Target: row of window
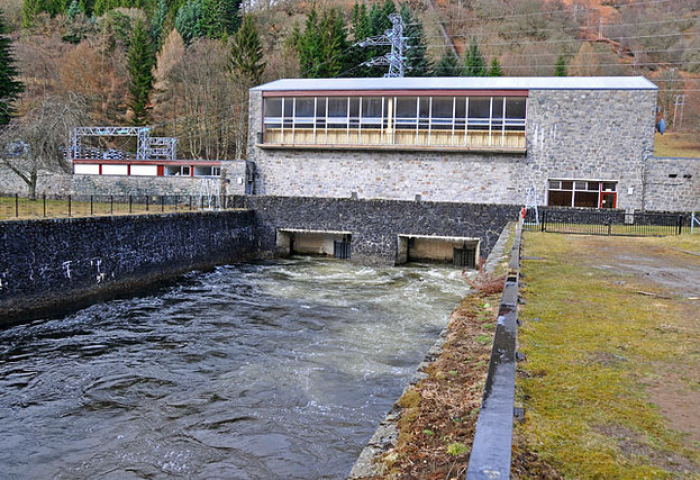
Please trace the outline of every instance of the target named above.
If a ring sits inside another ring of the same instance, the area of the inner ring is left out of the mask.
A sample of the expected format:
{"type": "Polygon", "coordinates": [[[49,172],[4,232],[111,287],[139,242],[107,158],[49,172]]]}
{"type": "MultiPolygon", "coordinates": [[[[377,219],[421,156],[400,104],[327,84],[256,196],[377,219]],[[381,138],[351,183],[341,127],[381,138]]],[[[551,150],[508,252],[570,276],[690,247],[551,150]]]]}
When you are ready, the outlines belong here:
{"type": "MultiPolygon", "coordinates": [[[[413,97],[280,97],[266,98],[264,102],[264,127],[266,132],[265,143],[296,143],[293,136],[287,135],[297,130],[313,130],[314,134],[336,129],[398,132],[402,130],[427,131],[432,130],[461,135],[460,140],[468,143],[467,132],[476,131],[496,135],[508,132],[524,132],[526,116],[526,97],[428,97],[417,96],[413,97]]],[[[454,138],[443,138],[449,144],[454,144],[454,138]]],[[[326,136],[324,144],[335,138],[326,136]]],[[[300,137],[306,141],[310,138],[300,137]]]]}

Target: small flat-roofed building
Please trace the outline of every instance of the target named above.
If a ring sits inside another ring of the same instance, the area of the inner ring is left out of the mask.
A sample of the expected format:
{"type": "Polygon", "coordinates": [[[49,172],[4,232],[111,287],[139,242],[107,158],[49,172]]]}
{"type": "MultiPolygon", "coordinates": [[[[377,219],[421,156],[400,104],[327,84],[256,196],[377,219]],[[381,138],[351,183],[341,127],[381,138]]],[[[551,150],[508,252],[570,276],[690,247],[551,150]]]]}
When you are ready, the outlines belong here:
{"type": "Polygon", "coordinates": [[[253,88],[250,93],[249,156],[256,168],[255,193],[263,195],[344,198],[368,198],[524,205],[528,189],[534,187],[539,205],[605,208],[644,209],[645,162],[653,153],[657,86],[642,77],[454,77],[434,78],[296,79],[280,80],[253,88]]]}

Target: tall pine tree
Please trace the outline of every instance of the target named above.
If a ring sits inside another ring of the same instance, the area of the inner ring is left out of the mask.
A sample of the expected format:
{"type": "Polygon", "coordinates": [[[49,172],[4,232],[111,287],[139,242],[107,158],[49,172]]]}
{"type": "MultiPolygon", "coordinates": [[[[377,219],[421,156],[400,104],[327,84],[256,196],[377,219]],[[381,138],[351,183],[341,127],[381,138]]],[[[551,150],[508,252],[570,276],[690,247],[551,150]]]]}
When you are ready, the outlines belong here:
{"type": "Polygon", "coordinates": [[[434,68],[434,75],[438,77],[445,77],[460,76],[462,72],[462,68],[459,64],[459,59],[452,49],[448,49],[442,56],[434,68]]]}
{"type": "Polygon", "coordinates": [[[201,19],[202,15],[201,10],[201,2],[198,0],[187,0],[185,4],[179,9],[175,19],[175,24],[176,28],[186,44],[191,43],[193,39],[204,35],[201,29],[201,19]]]}
{"type": "Polygon", "coordinates": [[[132,123],[137,126],[146,124],[147,118],[147,108],[149,96],[153,80],[152,71],[154,63],[154,55],[151,41],[145,24],[142,20],[138,20],[134,26],[130,45],[127,56],[127,67],[129,74],[128,88],[130,96],[130,107],[133,112],[133,116],[132,123]]]}
{"type": "Polygon", "coordinates": [[[257,32],[254,19],[252,15],[246,14],[243,18],[241,25],[233,39],[230,56],[230,63],[232,72],[239,78],[243,78],[249,84],[248,88],[261,83],[266,64],[263,60],[263,50],[261,42],[257,32]]]}
{"type": "Polygon", "coordinates": [[[154,51],[158,52],[159,51],[164,39],[164,27],[168,13],[168,6],[166,0],[159,0],[151,19],[150,30],[150,36],[154,46],[154,51]]]}
{"type": "Polygon", "coordinates": [[[296,46],[300,62],[300,76],[308,78],[331,78],[337,76],[353,66],[346,35],[342,15],[335,9],[325,10],[320,20],[316,11],[313,7],[307,18],[305,29],[299,38],[296,46]]]}
{"type": "Polygon", "coordinates": [[[0,13],[0,127],[8,124],[15,110],[12,104],[24,90],[23,84],[17,80],[19,74],[12,51],[12,42],[5,34],[5,26],[1,11],[0,13]]]}
{"type": "Polygon", "coordinates": [[[412,77],[422,77],[430,75],[431,66],[426,56],[426,49],[425,38],[422,24],[418,18],[413,16],[410,7],[408,3],[402,3],[400,11],[404,26],[404,35],[407,39],[406,44],[408,48],[404,53],[406,60],[406,70],[405,75],[412,77]]]}
{"type": "Polygon", "coordinates": [[[503,76],[503,71],[499,61],[497,57],[494,57],[491,62],[490,67],[488,72],[488,76],[494,77],[498,77],[503,76]]]}
{"type": "Polygon", "coordinates": [[[567,76],[567,68],[566,61],[563,55],[559,55],[555,65],[554,74],[556,76],[563,77],[567,76]]]}
{"type": "Polygon", "coordinates": [[[479,50],[478,45],[475,38],[472,38],[470,45],[466,52],[463,72],[464,76],[487,76],[487,71],[486,64],[484,58],[479,50]]]}

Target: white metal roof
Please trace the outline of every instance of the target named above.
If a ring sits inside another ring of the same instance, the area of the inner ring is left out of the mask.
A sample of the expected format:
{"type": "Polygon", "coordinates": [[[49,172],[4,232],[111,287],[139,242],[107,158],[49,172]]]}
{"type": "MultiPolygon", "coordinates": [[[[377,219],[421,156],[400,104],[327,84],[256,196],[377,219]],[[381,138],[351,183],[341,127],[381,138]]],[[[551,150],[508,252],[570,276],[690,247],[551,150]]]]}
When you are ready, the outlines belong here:
{"type": "Polygon", "coordinates": [[[282,79],[258,86],[251,89],[257,91],[293,91],[356,90],[545,90],[658,90],[657,86],[642,76],[613,76],[608,77],[436,77],[364,78],[314,79],[282,79]]]}

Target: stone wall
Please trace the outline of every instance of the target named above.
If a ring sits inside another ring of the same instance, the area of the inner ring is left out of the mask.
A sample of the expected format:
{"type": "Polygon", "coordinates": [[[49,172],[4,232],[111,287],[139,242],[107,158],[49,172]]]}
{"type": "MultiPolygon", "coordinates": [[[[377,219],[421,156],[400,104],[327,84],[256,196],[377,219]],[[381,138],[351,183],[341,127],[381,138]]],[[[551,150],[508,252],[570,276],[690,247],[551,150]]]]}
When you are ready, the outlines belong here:
{"type": "Polygon", "coordinates": [[[645,191],[645,206],[647,210],[667,210],[688,212],[700,211],[700,158],[662,158],[652,157],[647,160],[645,191]]]}
{"type": "MultiPolygon", "coordinates": [[[[656,90],[529,90],[526,137],[527,153],[513,154],[440,152],[428,147],[422,152],[393,150],[392,147],[367,151],[296,148],[279,149],[255,147],[257,136],[262,130],[262,95],[260,91],[251,91],[249,145],[250,159],[256,163],[257,174],[256,193],[264,195],[348,198],[354,192],[359,198],[413,200],[418,193],[427,201],[504,204],[525,204],[527,188],[534,186],[537,190],[539,204],[546,204],[547,179],[607,180],[618,182],[618,208],[643,208],[644,160],[653,153],[656,90]]],[[[665,210],[676,209],[671,205],[658,205],[665,210]]]]}
{"type": "MultiPolygon", "coordinates": [[[[618,182],[618,209],[643,209],[643,186],[645,159],[653,154],[656,91],[642,90],[597,91],[571,90],[554,91],[550,90],[531,91],[528,99],[527,160],[529,168],[522,172],[537,189],[539,203],[544,204],[546,200],[547,179],[568,180],[604,180],[618,182]]],[[[662,206],[666,210],[673,210],[668,206],[662,206]]]]}
{"type": "Polygon", "coordinates": [[[3,221],[0,230],[0,258],[5,259],[0,265],[0,325],[28,320],[33,317],[55,314],[64,309],[73,309],[93,301],[98,298],[149,285],[194,269],[209,268],[217,264],[245,260],[254,257],[254,215],[248,211],[217,212],[18,221],[3,221]]]}
{"type": "MultiPolygon", "coordinates": [[[[220,188],[220,183],[218,178],[208,180],[202,177],[157,176],[108,176],[80,174],[75,175],[63,173],[41,172],[38,179],[37,190],[37,195],[45,194],[49,197],[73,195],[78,196],[100,195],[104,196],[111,195],[117,196],[138,195],[199,196],[202,190],[203,181],[209,181],[213,188],[220,188]]],[[[227,170],[225,189],[227,195],[245,194],[245,161],[222,162],[222,168],[227,170]]],[[[26,184],[15,174],[6,167],[0,165],[0,194],[14,194],[27,195],[28,190],[26,184]]]]}
{"type": "Polygon", "coordinates": [[[276,229],[293,229],[352,232],[350,260],[360,263],[375,264],[394,264],[398,256],[399,235],[426,235],[480,238],[480,255],[486,258],[508,221],[516,220],[520,210],[518,206],[415,201],[337,199],[306,197],[249,196],[234,198],[238,205],[255,211],[256,221],[256,248],[261,256],[273,256],[276,249],[276,229]]]}

